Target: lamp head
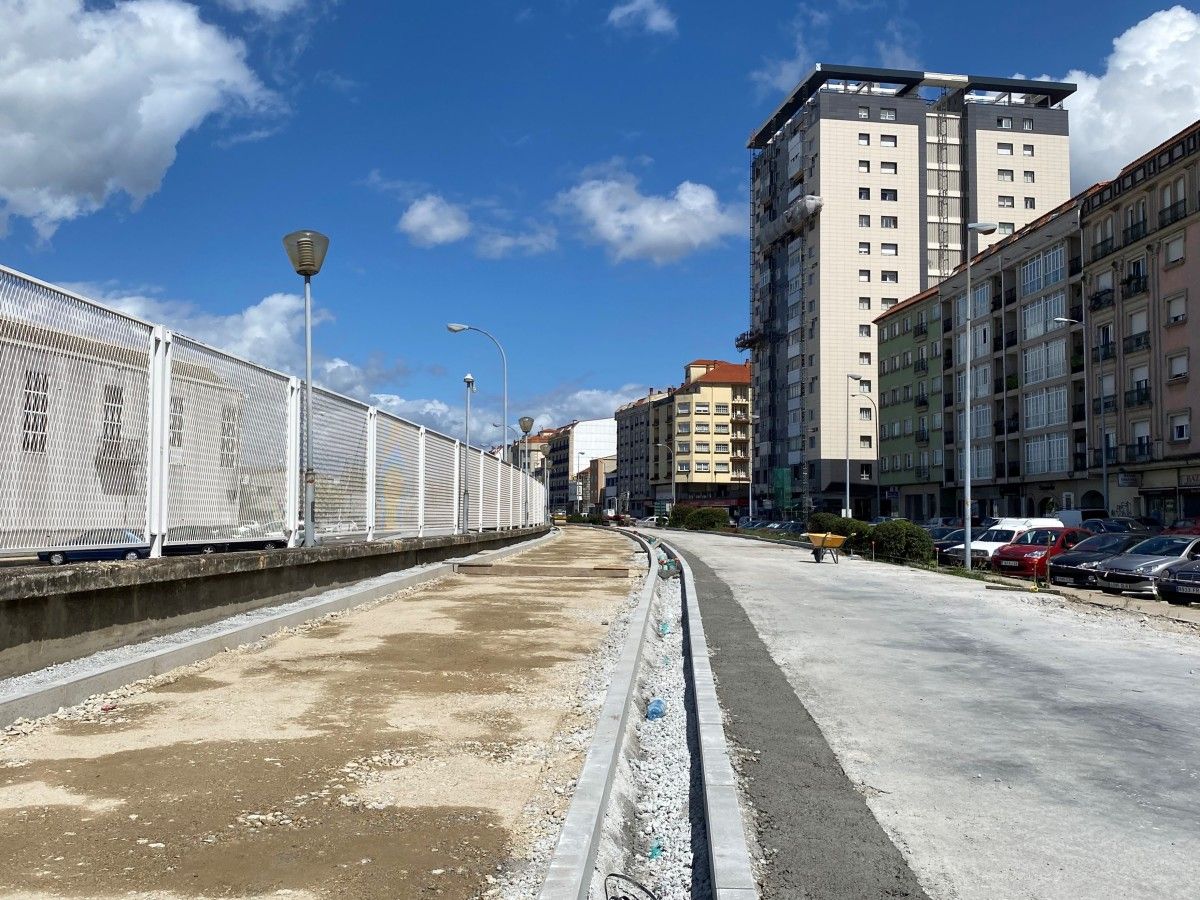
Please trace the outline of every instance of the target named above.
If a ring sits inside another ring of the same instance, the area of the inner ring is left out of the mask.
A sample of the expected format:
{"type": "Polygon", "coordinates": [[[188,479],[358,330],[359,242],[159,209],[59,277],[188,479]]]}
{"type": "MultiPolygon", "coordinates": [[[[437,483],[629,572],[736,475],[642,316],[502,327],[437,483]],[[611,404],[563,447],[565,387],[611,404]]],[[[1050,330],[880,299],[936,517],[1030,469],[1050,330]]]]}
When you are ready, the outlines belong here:
{"type": "Polygon", "coordinates": [[[329,238],[318,232],[310,230],[300,230],[286,235],[283,239],[283,244],[295,271],[300,275],[308,277],[318,274],[322,267],[329,243],[329,238]]]}
{"type": "Polygon", "coordinates": [[[1054,317],[1052,321],[1062,324],[1080,324],[1079,320],[1071,318],[1063,317],[1054,317]]]}
{"type": "Polygon", "coordinates": [[[852,374],[847,373],[848,379],[857,382],[861,381],[862,376],[858,375],[852,374]]]}
{"type": "Polygon", "coordinates": [[[523,416],[517,421],[522,432],[527,436],[532,429],[534,424],[534,418],[527,416],[523,416]]]}
{"type": "Polygon", "coordinates": [[[469,329],[470,326],[458,323],[448,323],[446,326],[447,330],[452,333],[458,333],[469,329]]]}
{"type": "Polygon", "coordinates": [[[467,388],[473,392],[476,390],[475,385],[475,381],[474,376],[467,372],[463,379],[464,383],[467,387],[467,388]]]}
{"type": "Polygon", "coordinates": [[[973,231],[979,234],[990,234],[995,232],[998,227],[996,223],[976,222],[967,225],[968,230],[973,231]]]}

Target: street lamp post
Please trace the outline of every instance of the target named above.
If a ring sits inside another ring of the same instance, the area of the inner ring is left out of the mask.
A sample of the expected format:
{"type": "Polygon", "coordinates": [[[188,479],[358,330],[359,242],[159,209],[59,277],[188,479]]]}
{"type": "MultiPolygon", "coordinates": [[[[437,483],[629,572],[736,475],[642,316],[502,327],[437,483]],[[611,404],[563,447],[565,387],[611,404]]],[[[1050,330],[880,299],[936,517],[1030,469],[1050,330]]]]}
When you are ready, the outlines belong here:
{"type": "Polygon", "coordinates": [[[972,526],[971,515],[972,503],[973,457],[971,444],[972,436],[971,407],[972,340],[971,330],[973,303],[971,288],[971,234],[990,234],[996,231],[997,225],[993,223],[976,222],[967,224],[966,257],[966,314],[965,323],[966,369],[964,383],[965,394],[964,433],[964,447],[966,455],[964,470],[964,564],[968,571],[973,568],[973,560],[971,548],[972,526]]]}
{"type": "Polygon", "coordinates": [[[758,414],[752,413],[749,418],[749,435],[748,478],[749,482],[748,495],[748,516],[750,520],[754,520],[754,483],[753,476],[754,472],[753,468],[754,458],[754,440],[756,429],[755,423],[759,420],[758,414]]]}
{"type": "MultiPolygon", "coordinates": [[[[845,451],[845,498],[843,515],[847,518],[852,518],[850,486],[850,397],[854,392],[847,390],[846,399],[845,451]]],[[[861,380],[861,376],[846,373],[848,380],[857,384],[861,380]]]]}
{"type": "Polygon", "coordinates": [[[530,477],[529,452],[528,438],[534,424],[534,419],[529,416],[523,416],[518,421],[522,434],[522,463],[521,470],[524,476],[523,509],[524,524],[529,525],[528,492],[528,482],[530,477]]]}
{"type": "Polygon", "coordinates": [[[313,230],[301,230],[290,233],[283,238],[283,244],[295,271],[304,278],[305,308],[305,393],[304,412],[305,466],[304,529],[303,546],[310,547],[315,544],[314,533],[315,479],[312,433],[313,429],[312,400],[312,322],[311,277],[320,272],[328,248],[329,238],[313,230]]]}
{"type": "Polygon", "coordinates": [[[476,391],[475,380],[471,374],[467,373],[463,379],[465,387],[464,455],[464,460],[462,472],[462,495],[461,499],[462,533],[469,533],[469,484],[467,478],[470,449],[471,395],[476,391]]]}
{"type": "MultiPolygon", "coordinates": [[[[475,331],[489,338],[496,346],[500,353],[502,364],[502,375],[503,397],[502,415],[504,423],[508,425],[508,383],[507,360],[505,352],[499,341],[490,333],[478,327],[459,323],[448,323],[445,328],[452,333],[460,333],[466,331],[475,331]]],[[[508,436],[505,434],[505,441],[508,436]]]]}
{"type": "MultiPolygon", "coordinates": [[[[1105,398],[1103,394],[1103,385],[1101,376],[1100,394],[1098,396],[1099,404],[1102,484],[1102,491],[1105,514],[1108,515],[1109,503],[1109,491],[1107,457],[1108,457],[1107,435],[1105,430],[1106,418],[1105,398]]],[[[1089,436],[1089,440],[1085,442],[1085,448],[1090,440],[1090,425],[1087,421],[1090,384],[1087,371],[1089,354],[1089,336],[1085,319],[1078,320],[1065,317],[1054,317],[1053,322],[1080,326],[1083,333],[1084,345],[1084,388],[1085,430],[1089,436]]]]}
{"type": "MultiPolygon", "coordinates": [[[[878,453],[876,456],[875,476],[876,484],[876,499],[877,503],[876,516],[882,516],[881,491],[881,482],[878,464],[878,453]]],[[[876,403],[869,395],[859,392],[852,394],[868,401],[874,409],[874,414],[876,423],[878,426],[879,418],[878,407],[876,403]]]]}
{"type": "Polygon", "coordinates": [[[551,451],[548,441],[539,448],[542,456],[543,480],[545,499],[545,510],[546,522],[548,523],[552,520],[551,513],[550,488],[550,461],[551,451]]]}

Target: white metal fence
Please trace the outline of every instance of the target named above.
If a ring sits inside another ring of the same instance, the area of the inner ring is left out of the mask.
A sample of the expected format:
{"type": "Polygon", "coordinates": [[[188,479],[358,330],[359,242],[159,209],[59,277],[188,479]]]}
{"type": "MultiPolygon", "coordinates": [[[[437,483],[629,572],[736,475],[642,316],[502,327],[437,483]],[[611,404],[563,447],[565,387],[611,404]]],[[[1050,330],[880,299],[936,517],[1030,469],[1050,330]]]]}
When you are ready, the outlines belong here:
{"type": "MultiPolygon", "coordinates": [[[[170,545],[279,539],[293,545],[299,541],[303,491],[302,382],[0,266],[0,534],[0,553],[63,546],[90,547],[135,543],[149,544],[154,556],[170,545]]],[[[457,531],[506,529],[545,521],[545,491],[531,477],[479,449],[322,388],[313,390],[313,432],[317,534],[368,539],[451,534],[457,531]]]]}

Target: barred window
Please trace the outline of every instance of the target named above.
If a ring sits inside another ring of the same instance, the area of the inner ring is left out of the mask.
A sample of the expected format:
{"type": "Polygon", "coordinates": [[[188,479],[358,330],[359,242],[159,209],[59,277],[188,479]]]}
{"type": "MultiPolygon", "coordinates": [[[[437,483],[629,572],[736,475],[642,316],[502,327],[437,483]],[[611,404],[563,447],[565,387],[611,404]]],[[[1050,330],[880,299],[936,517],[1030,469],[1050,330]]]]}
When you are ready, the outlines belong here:
{"type": "Polygon", "coordinates": [[[240,454],[240,411],[237,405],[226,404],[222,406],[221,438],[220,451],[220,468],[235,468],[240,454]]]}
{"type": "Polygon", "coordinates": [[[171,397],[169,446],[172,448],[181,448],[183,445],[183,401],[182,397],[171,397]]]}
{"type": "Polygon", "coordinates": [[[22,448],[26,452],[46,453],[48,417],[48,373],[27,370],[25,374],[24,405],[22,448]]]}
{"type": "Polygon", "coordinates": [[[103,395],[103,403],[101,445],[101,456],[106,459],[117,459],[121,457],[121,432],[123,412],[123,387],[115,385],[105,385],[103,395]]]}

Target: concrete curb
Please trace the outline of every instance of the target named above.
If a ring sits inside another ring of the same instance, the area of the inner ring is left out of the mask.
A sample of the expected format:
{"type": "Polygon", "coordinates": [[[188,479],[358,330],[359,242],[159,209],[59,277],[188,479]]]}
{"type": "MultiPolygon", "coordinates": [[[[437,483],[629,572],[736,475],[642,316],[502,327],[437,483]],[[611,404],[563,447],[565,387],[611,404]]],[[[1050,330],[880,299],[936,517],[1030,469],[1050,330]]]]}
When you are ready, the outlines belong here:
{"type": "Polygon", "coordinates": [[[658,577],[653,552],[645,539],[633,532],[612,528],[639,544],[647,554],[648,568],[638,605],[632,615],[622,651],[614,670],[586,757],[539,895],[539,900],[586,900],[589,894],[610,793],[615,778],[642,654],[649,616],[658,577]]]}
{"type": "Polygon", "coordinates": [[[698,595],[692,573],[685,559],[669,544],[661,543],[668,554],[679,562],[687,614],[700,742],[706,824],[708,831],[710,864],[714,900],[758,900],[759,894],[753,870],[738,794],[738,783],[729,754],[698,601],[698,595]]]}
{"type": "MultiPolygon", "coordinates": [[[[214,635],[160,650],[86,674],[60,680],[22,692],[0,696],[0,728],[20,718],[33,719],[56,712],[60,708],[74,705],[93,695],[203,660],[231,648],[260,639],[282,629],[381,598],[402,589],[426,583],[453,573],[454,564],[464,560],[447,560],[421,572],[392,574],[369,579],[371,584],[333,589],[315,596],[301,608],[245,625],[231,627],[214,635]]],[[[552,532],[528,542],[478,553],[463,559],[478,560],[495,560],[529,549],[554,537],[552,532]]]]}

